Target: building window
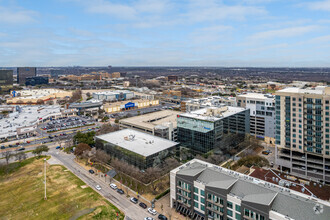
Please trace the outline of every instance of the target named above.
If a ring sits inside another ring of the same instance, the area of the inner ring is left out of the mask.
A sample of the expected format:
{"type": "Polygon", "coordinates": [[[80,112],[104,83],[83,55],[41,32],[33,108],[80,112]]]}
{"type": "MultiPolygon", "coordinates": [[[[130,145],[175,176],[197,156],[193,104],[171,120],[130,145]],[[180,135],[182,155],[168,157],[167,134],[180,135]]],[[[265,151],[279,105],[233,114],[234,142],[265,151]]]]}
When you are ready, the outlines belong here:
{"type": "Polygon", "coordinates": [[[227,201],[229,202],[227,202],[227,207],[231,209],[233,208],[233,206],[232,202],[227,201]]]}
{"type": "Polygon", "coordinates": [[[233,212],[231,210],[227,210],[227,215],[232,217],[233,216],[233,212]]]}
{"type": "Polygon", "coordinates": [[[236,204],[235,206],[235,210],[238,212],[241,212],[241,207],[240,206],[236,204]]]}
{"type": "Polygon", "coordinates": [[[194,194],[194,200],[198,201],[198,195],[194,194]]]}
{"type": "Polygon", "coordinates": [[[200,191],[202,196],[205,196],[205,194],[204,190],[201,189],[200,191]]]}
{"type": "Polygon", "coordinates": [[[202,196],[201,198],[201,203],[204,204],[205,204],[205,200],[202,196]]]}
{"type": "Polygon", "coordinates": [[[235,213],[235,219],[237,220],[241,220],[241,215],[239,213],[235,213]]]}
{"type": "Polygon", "coordinates": [[[205,211],[205,206],[203,205],[201,205],[201,210],[204,211],[205,211]]]}
{"type": "Polygon", "coordinates": [[[199,208],[199,204],[196,202],[194,202],[194,206],[195,208],[199,208]]]}
{"type": "Polygon", "coordinates": [[[194,187],[194,192],[198,194],[198,188],[194,187]]]}

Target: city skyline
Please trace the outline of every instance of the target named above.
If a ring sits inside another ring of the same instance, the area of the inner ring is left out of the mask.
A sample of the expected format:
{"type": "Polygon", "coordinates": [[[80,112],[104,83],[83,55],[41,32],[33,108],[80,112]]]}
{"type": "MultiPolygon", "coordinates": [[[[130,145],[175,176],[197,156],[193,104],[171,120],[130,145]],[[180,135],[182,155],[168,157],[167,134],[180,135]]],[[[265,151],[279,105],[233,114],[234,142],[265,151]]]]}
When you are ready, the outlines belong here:
{"type": "Polygon", "coordinates": [[[142,1],[72,0],[51,0],[46,2],[38,1],[0,1],[0,66],[71,66],[76,65],[105,66],[109,64],[119,66],[216,66],[305,67],[330,67],[330,27],[330,1],[265,0],[223,1],[169,1],[152,0],[142,1]]]}

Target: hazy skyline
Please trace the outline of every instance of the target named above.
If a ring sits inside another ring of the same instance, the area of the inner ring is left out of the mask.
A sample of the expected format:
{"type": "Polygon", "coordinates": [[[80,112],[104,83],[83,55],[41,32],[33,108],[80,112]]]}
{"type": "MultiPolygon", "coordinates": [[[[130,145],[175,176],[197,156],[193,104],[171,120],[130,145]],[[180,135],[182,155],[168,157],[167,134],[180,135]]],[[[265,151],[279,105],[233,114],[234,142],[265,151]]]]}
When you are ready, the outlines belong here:
{"type": "Polygon", "coordinates": [[[92,66],[231,66],[292,67],[330,67],[330,0],[311,1],[289,0],[234,0],[228,1],[204,0],[186,0],[180,1],[158,0],[119,1],[101,0],[49,0],[45,1],[37,0],[0,0],[0,66],[71,66],[75,65],[92,66]]]}

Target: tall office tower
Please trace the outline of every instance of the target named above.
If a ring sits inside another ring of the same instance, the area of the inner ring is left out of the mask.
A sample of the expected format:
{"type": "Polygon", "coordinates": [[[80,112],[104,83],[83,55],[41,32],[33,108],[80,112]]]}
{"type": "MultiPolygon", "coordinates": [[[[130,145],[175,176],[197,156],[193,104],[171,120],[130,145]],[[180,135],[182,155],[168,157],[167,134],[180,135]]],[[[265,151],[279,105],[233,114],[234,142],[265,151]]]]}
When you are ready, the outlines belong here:
{"type": "Polygon", "coordinates": [[[330,87],[321,86],[311,89],[287,88],[276,92],[275,102],[276,108],[276,163],[282,170],[286,170],[295,175],[325,182],[330,183],[330,133],[330,122],[329,118],[330,98],[330,87]]]}
{"type": "Polygon", "coordinates": [[[36,75],[36,67],[18,67],[17,70],[17,80],[18,84],[22,84],[21,85],[25,84],[26,78],[29,77],[35,77],[36,75]]]}
{"type": "Polygon", "coordinates": [[[269,94],[251,93],[240,95],[236,96],[237,102],[237,106],[241,107],[250,108],[250,134],[263,139],[267,143],[271,144],[275,144],[275,96],[269,94]]]}
{"type": "Polygon", "coordinates": [[[13,70],[0,70],[0,86],[12,86],[13,84],[13,70]]]}

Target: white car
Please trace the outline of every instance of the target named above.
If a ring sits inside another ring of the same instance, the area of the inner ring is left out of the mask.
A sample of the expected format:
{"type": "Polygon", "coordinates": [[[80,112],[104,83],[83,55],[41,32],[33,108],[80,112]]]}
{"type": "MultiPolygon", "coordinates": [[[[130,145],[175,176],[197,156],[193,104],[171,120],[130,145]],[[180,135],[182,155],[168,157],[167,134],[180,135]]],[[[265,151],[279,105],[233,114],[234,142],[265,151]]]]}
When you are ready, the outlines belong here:
{"type": "Polygon", "coordinates": [[[156,215],[157,213],[157,211],[151,208],[148,208],[148,212],[152,214],[152,215],[156,215]]]}
{"type": "Polygon", "coordinates": [[[95,188],[100,191],[102,188],[98,185],[96,185],[95,188]]]}
{"type": "Polygon", "coordinates": [[[145,217],[144,220],[155,220],[151,217],[145,217]]]}
{"type": "Polygon", "coordinates": [[[117,188],[116,184],[112,184],[114,183],[110,184],[110,187],[115,190],[117,189],[117,188]]]}

